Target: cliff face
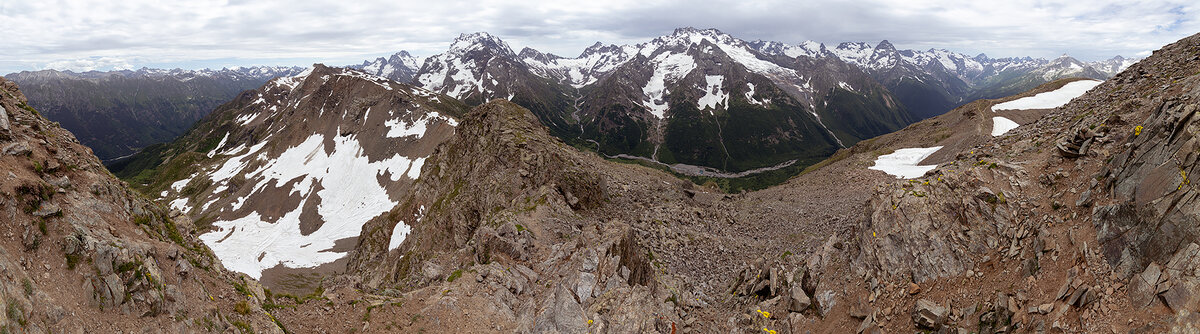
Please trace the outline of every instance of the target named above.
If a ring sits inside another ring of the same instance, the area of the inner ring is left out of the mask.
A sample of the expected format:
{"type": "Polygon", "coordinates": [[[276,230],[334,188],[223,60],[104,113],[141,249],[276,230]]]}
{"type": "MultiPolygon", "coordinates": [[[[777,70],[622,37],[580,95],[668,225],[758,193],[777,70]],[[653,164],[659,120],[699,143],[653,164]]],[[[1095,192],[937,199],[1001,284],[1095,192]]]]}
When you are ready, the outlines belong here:
{"type": "Polygon", "coordinates": [[[208,250],[189,234],[193,224],[184,217],[171,217],[162,209],[138,195],[104,169],[99,160],[69,132],[41,117],[28,103],[16,85],[0,77],[0,180],[0,278],[0,299],[5,311],[0,316],[0,328],[7,332],[41,333],[46,332],[190,331],[242,328],[265,332],[279,332],[279,328],[258,304],[265,292],[255,283],[225,271],[208,250]]]}

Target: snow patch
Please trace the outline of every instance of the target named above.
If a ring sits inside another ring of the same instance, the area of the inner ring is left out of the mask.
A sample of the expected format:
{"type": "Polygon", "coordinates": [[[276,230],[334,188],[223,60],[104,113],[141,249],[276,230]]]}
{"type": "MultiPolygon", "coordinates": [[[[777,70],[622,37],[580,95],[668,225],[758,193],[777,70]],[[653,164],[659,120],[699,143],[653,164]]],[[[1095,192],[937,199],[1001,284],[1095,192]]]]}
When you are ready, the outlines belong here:
{"type": "Polygon", "coordinates": [[[207,155],[208,158],[213,158],[220,148],[224,146],[226,142],[229,137],[230,133],[227,132],[222,139],[207,155]]]}
{"type": "Polygon", "coordinates": [[[902,179],[916,178],[922,176],[927,172],[937,167],[937,165],[917,165],[918,163],[942,148],[944,146],[937,146],[928,148],[909,148],[899,149],[890,154],[880,156],[875,160],[875,164],[867,169],[878,170],[902,179]]]}
{"type": "MultiPolygon", "coordinates": [[[[427,158],[417,158],[411,162],[409,168],[405,174],[408,178],[415,180],[419,177],[421,169],[426,159],[427,158]]],[[[398,180],[398,176],[397,178],[392,180],[394,181],[398,180]]]]}
{"type": "Polygon", "coordinates": [[[190,212],[191,208],[188,204],[188,198],[184,197],[180,198],[174,200],[169,203],[169,206],[173,209],[178,210],[184,213],[190,212]]]}
{"type": "Polygon", "coordinates": [[[1103,82],[1094,80],[1081,80],[1071,82],[1058,89],[1053,91],[1040,93],[1032,96],[994,105],[992,106],[992,110],[1017,110],[1058,108],[1066,104],[1075,98],[1082,95],[1103,82]]]}
{"type": "Polygon", "coordinates": [[[654,67],[654,72],[649,80],[643,88],[643,92],[647,98],[643,102],[643,106],[650,110],[650,113],[660,119],[664,118],[665,112],[669,107],[666,96],[669,93],[666,88],[668,81],[676,81],[685,76],[695,69],[696,65],[693,58],[689,55],[683,54],[663,53],[653,59],[654,67]]]}
{"type": "Polygon", "coordinates": [[[993,128],[990,134],[995,137],[1000,136],[1020,126],[1019,124],[1007,118],[1003,117],[992,117],[993,124],[993,128]]]}
{"type": "Polygon", "coordinates": [[[747,85],[749,89],[745,94],[746,99],[749,103],[765,107],[770,103],[770,99],[763,98],[760,102],[760,100],[755,99],[755,87],[753,83],[748,82],[747,85]]]}
{"type": "Polygon", "coordinates": [[[720,75],[705,75],[706,80],[705,95],[698,100],[698,107],[702,110],[706,108],[716,109],[720,105],[728,107],[728,101],[729,95],[722,90],[723,86],[722,85],[724,77],[720,75]]]}
{"type": "Polygon", "coordinates": [[[406,123],[400,119],[393,119],[385,121],[385,125],[390,129],[386,135],[387,138],[394,138],[414,136],[418,139],[425,134],[430,121],[440,121],[456,127],[458,123],[451,118],[443,116],[436,112],[429,112],[414,122],[410,123],[406,123]]]}
{"type": "Polygon", "coordinates": [[[411,227],[407,225],[404,221],[398,221],[394,227],[389,242],[388,251],[393,250],[399,247],[399,246],[405,238],[411,231],[411,227]]]}
{"type": "Polygon", "coordinates": [[[176,192],[180,192],[196,175],[193,175],[188,178],[182,179],[175,182],[171,184],[170,188],[172,189],[176,192]]]}
{"type": "Polygon", "coordinates": [[[247,114],[237,117],[235,120],[239,125],[246,126],[248,125],[262,113],[254,113],[252,114],[247,114]]]}

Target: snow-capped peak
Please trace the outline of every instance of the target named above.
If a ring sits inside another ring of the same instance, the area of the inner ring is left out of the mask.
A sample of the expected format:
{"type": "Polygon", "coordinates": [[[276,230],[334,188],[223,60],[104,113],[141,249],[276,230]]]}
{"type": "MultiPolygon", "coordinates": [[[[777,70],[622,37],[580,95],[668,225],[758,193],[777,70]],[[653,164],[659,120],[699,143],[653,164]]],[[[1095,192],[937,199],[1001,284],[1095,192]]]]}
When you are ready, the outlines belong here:
{"type": "Polygon", "coordinates": [[[486,32],[478,32],[469,34],[464,33],[457,37],[451,45],[448,52],[457,53],[465,53],[473,51],[488,49],[499,52],[503,54],[515,56],[515,54],[508,44],[499,38],[486,32]]]}

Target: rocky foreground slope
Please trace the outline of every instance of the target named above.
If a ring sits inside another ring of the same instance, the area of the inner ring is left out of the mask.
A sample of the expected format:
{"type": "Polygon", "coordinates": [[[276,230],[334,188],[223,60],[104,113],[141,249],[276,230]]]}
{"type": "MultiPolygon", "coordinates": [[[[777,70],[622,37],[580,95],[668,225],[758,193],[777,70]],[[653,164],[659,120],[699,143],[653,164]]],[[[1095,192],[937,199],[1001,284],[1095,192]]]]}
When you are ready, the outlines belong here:
{"type": "MultiPolygon", "coordinates": [[[[939,304],[937,321],[954,326],[985,329],[1015,328],[1076,331],[1195,331],[1197,298],[1197,231],[1196,191],[1189,178],[1196,169],[1197,139],[1196,97],[1200,97],[1200,37],[1192,36],[1164,48],[1067,105],[1000,138],[967,151],[922,178],[884,185],[869,202],[865,220],[856,227],[852,261],[857,272],[869,278],[871,298],[902,294],[906,283],[926,287],[922,299],[939,304]]],[[[907,321],[907,311],[916,301],[906,298],[871,316],[889,329],[907,321]]]]}
{"type": "Polygon", "coordinates": [[[39,115],[28,103],[15,84],[0,77],[0,180],[0,284],[0,333],[196,332],[253,329],[259,332],[281,332],[271,315],[260,307],[254,296],[263,297],[264,291],[255,281],[227,272],[207,248],[181,228],[193,224],[186,216],[172,216],[159,206],[141,197],[103,168],[100,161],[69,132],[39,115]]]}

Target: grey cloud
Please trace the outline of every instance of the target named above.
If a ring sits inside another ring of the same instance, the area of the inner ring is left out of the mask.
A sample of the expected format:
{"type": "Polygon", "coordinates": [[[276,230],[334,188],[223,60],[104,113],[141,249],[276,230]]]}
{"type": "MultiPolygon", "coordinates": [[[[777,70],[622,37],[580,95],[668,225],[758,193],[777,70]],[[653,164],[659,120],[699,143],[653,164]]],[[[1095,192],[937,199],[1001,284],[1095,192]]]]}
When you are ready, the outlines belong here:
{"type": "Polygon", "coordinates": [[[1052,57],[1065,52],[1085,59],[1105,58],[1118,54],[1131,56],[1200,31],[1196,8],[1185,0],[1165,0],[1131,4],[1123,1],[1019,0],[1004,2],[968,2],[937,0],[922,5],[884,0],[844,1],[723,0],[698,2],[678,1],[619,0],[602,3],[566,3],[550,0],[514,1],[407,1],[367,0],[348,3],[332,0],[297,1],[285,0],[199,0],[183,4],[162,5],[153,0],[126,0],[110,9],[70,0],[60,3],[28,2],[6,3],[0,11],[0,29],[7,32],[6,52],[0,55],[0,73],[104,56],[153,63],[202,63],[206,59],[245,59],[249,64],[261,59],[347,59],[356,55],[384,55],[404,49],[424,56],[441,51],[461,32],[487,31],[503,37],[516,49],[527,46],[570,57],[597,41],[615,44],[636,43],[669,33],[676,27],[716,28],[746,40],[763,39],[794,43],[811,40],[833,44],[845,41],[877,42],[886,39],[903,48],[942,48],[970,54],[985,52],[992,56],[1019,56],[1052,57]]]}

